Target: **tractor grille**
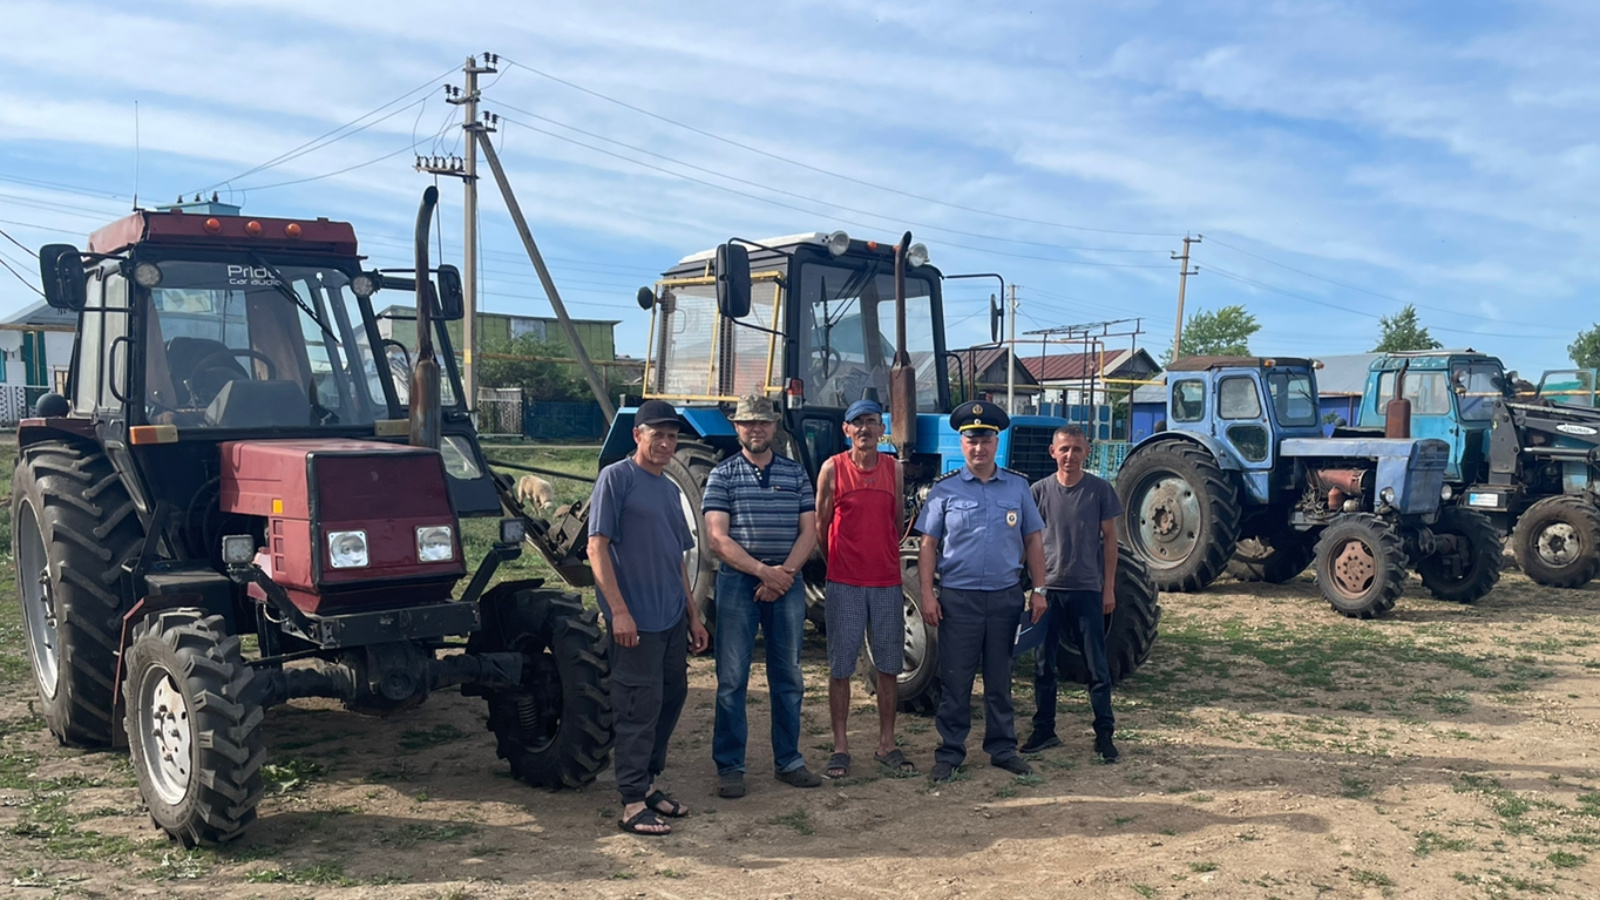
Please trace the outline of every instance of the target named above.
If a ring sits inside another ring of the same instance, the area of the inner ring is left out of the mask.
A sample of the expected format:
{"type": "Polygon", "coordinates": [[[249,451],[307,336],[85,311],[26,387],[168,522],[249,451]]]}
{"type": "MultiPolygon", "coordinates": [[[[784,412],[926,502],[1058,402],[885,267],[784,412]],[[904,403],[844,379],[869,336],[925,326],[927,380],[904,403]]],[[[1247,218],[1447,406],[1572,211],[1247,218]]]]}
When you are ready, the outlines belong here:
{"type": "Polygon", "coordinates": [[[1007,467],[1024,473],[1031,483],[1045,477],[1056,471],[1056,464],[1048,452],[1055,426],[1039,426],[1017,425],[1010,429],[1009,459],[1004,463],[1007,467]]]}

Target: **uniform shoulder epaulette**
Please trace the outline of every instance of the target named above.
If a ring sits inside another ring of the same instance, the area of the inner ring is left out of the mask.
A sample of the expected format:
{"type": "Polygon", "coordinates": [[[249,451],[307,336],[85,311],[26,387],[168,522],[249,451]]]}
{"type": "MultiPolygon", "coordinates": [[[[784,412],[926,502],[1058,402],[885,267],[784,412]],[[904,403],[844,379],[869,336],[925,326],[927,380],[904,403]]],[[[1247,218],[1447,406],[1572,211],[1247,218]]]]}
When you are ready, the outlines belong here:
{"type": "Polygon", "coordinates": [[[961,469],[957,468],[948,471],[936,477],[933,481],[936,483],[940,482],[957,475],[960,473],[961,469]]]}
{"type": "Polygon", "coordinates": [[[1027,481],[1029,476],[1025,473],[1009,467],[999,467],[1007,472],[1022,478],[1027,481]]]}

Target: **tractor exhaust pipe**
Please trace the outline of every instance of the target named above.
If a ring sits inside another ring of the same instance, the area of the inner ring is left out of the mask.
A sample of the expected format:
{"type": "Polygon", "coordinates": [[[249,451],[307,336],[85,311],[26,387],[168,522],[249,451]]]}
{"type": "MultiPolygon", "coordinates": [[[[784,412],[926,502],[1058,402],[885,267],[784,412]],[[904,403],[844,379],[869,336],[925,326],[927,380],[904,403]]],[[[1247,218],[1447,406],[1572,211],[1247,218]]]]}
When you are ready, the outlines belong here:
{"type": "Polygon", "coordinates": [[[437,187],[429,186],[424,192],[418,213],[415,230],[415,258],[417,357],[411,376],[409,399],[409,441],[411,445],[438,449],[441,443],[442,415],[440,404],[440,367],[435,355],[431,327],[432,310],[434,303],[434,285],[430,276],[429,247],[430,228],[438,197],[437,187]]]}
{"type": "Polygon", "coordinates": [[[907,303],[905,279],[906,257],[913,236],[908,230],[895,248],[895,302],[896,350],[889,373],[890,411],[892,431],[890,438],[900,460],[905,461],[909,459],[916,440],[916,404],[915,371],[906,348],[907,336],[907,303]]]}
{"type": "Polygon", "coordinates": [[[1411,403],[1404,395],[1405,377],[1410,362],[1406,359],[1396,377],[1394,398],[1387,402],[1385,409],[1385,438],[1411,438],[1411,403]]]}

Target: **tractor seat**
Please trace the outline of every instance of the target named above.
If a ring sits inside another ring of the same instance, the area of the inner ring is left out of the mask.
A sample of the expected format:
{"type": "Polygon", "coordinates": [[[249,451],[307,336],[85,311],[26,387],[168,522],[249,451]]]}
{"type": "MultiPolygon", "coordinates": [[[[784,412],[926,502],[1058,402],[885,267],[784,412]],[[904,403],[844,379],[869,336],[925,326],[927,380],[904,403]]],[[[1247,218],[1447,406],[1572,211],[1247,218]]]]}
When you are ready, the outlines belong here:
{"type": "Polygon", "coordinates": [[[240,379],[225,383],[204,412],[205,424],[211,427],[303,427],[311,424],[311,407],[303,390],[296,382],[284,380],[256,381],[240,379]]]}
{"type": "Polygon", "coordinates": [[[184,336],[170,338],[166,345],[168,364],[179,406],[193,406],[196,399],[192,396],[190,385],[201,362],[213,357],[220,357],[207,367],[231,370],[241,379],[248,379],[249,375],[233,354],[232,349],[222,342],[213,339],[184,336]]]}

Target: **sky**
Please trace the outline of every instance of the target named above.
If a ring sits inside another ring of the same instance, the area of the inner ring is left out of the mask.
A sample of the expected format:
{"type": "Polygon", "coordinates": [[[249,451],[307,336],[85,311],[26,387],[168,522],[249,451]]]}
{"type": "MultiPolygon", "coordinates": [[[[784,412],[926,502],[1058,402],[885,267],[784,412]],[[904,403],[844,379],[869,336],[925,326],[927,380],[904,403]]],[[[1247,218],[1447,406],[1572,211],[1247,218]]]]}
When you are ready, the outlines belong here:
{"type": "MultiPolygon", "coordinates": [[[[418,199],[432,177],[414,171],[414,156],[461,153],[460,108],[444,102],[468,55],[499,54],[498,72],[482,76],[482,109],[501,116],[493,141],[572,315],[616,320],[619,352],[644,355],[649,321],[632,296],[680,258],[725,240],[833,230],[890,242],[909,229],[944,273],[997,272],[1018,289],[1018,331],[1109,321],[1156,355],[1171,346],[1184,235],[1194,236],[1186,312],[1243,304],[1261,324],[1250,349],[1264,355],[1327,355],[1371,350],[1381,319],[1410,302],[1437,340],[1495,354],[1525,375],[1568,365],[1566,345],[1600,318],[1593,236],[1600,232],[1600,5],[1583,2],[1245,2],[996,4],[973,2],[568,3],[273,0],[120,3],[0,0],[0,232],[0,259],[24,278],[0,272],[0,316],[37,301],[33,248],[73,240],[129,211],[215,190],[251,215],[348,219],[376,265],[406,265],[418,199]]],[[[490,178],[481,188],[482,310],[529,315],[552,314],[490,178]]],[[[991,280],[950,281],[945,292],[949,347],[987,341],[991,280]]],[[[461,182],[443,178],[440,226],[444,259],[460,262],[461,182]]]]}

